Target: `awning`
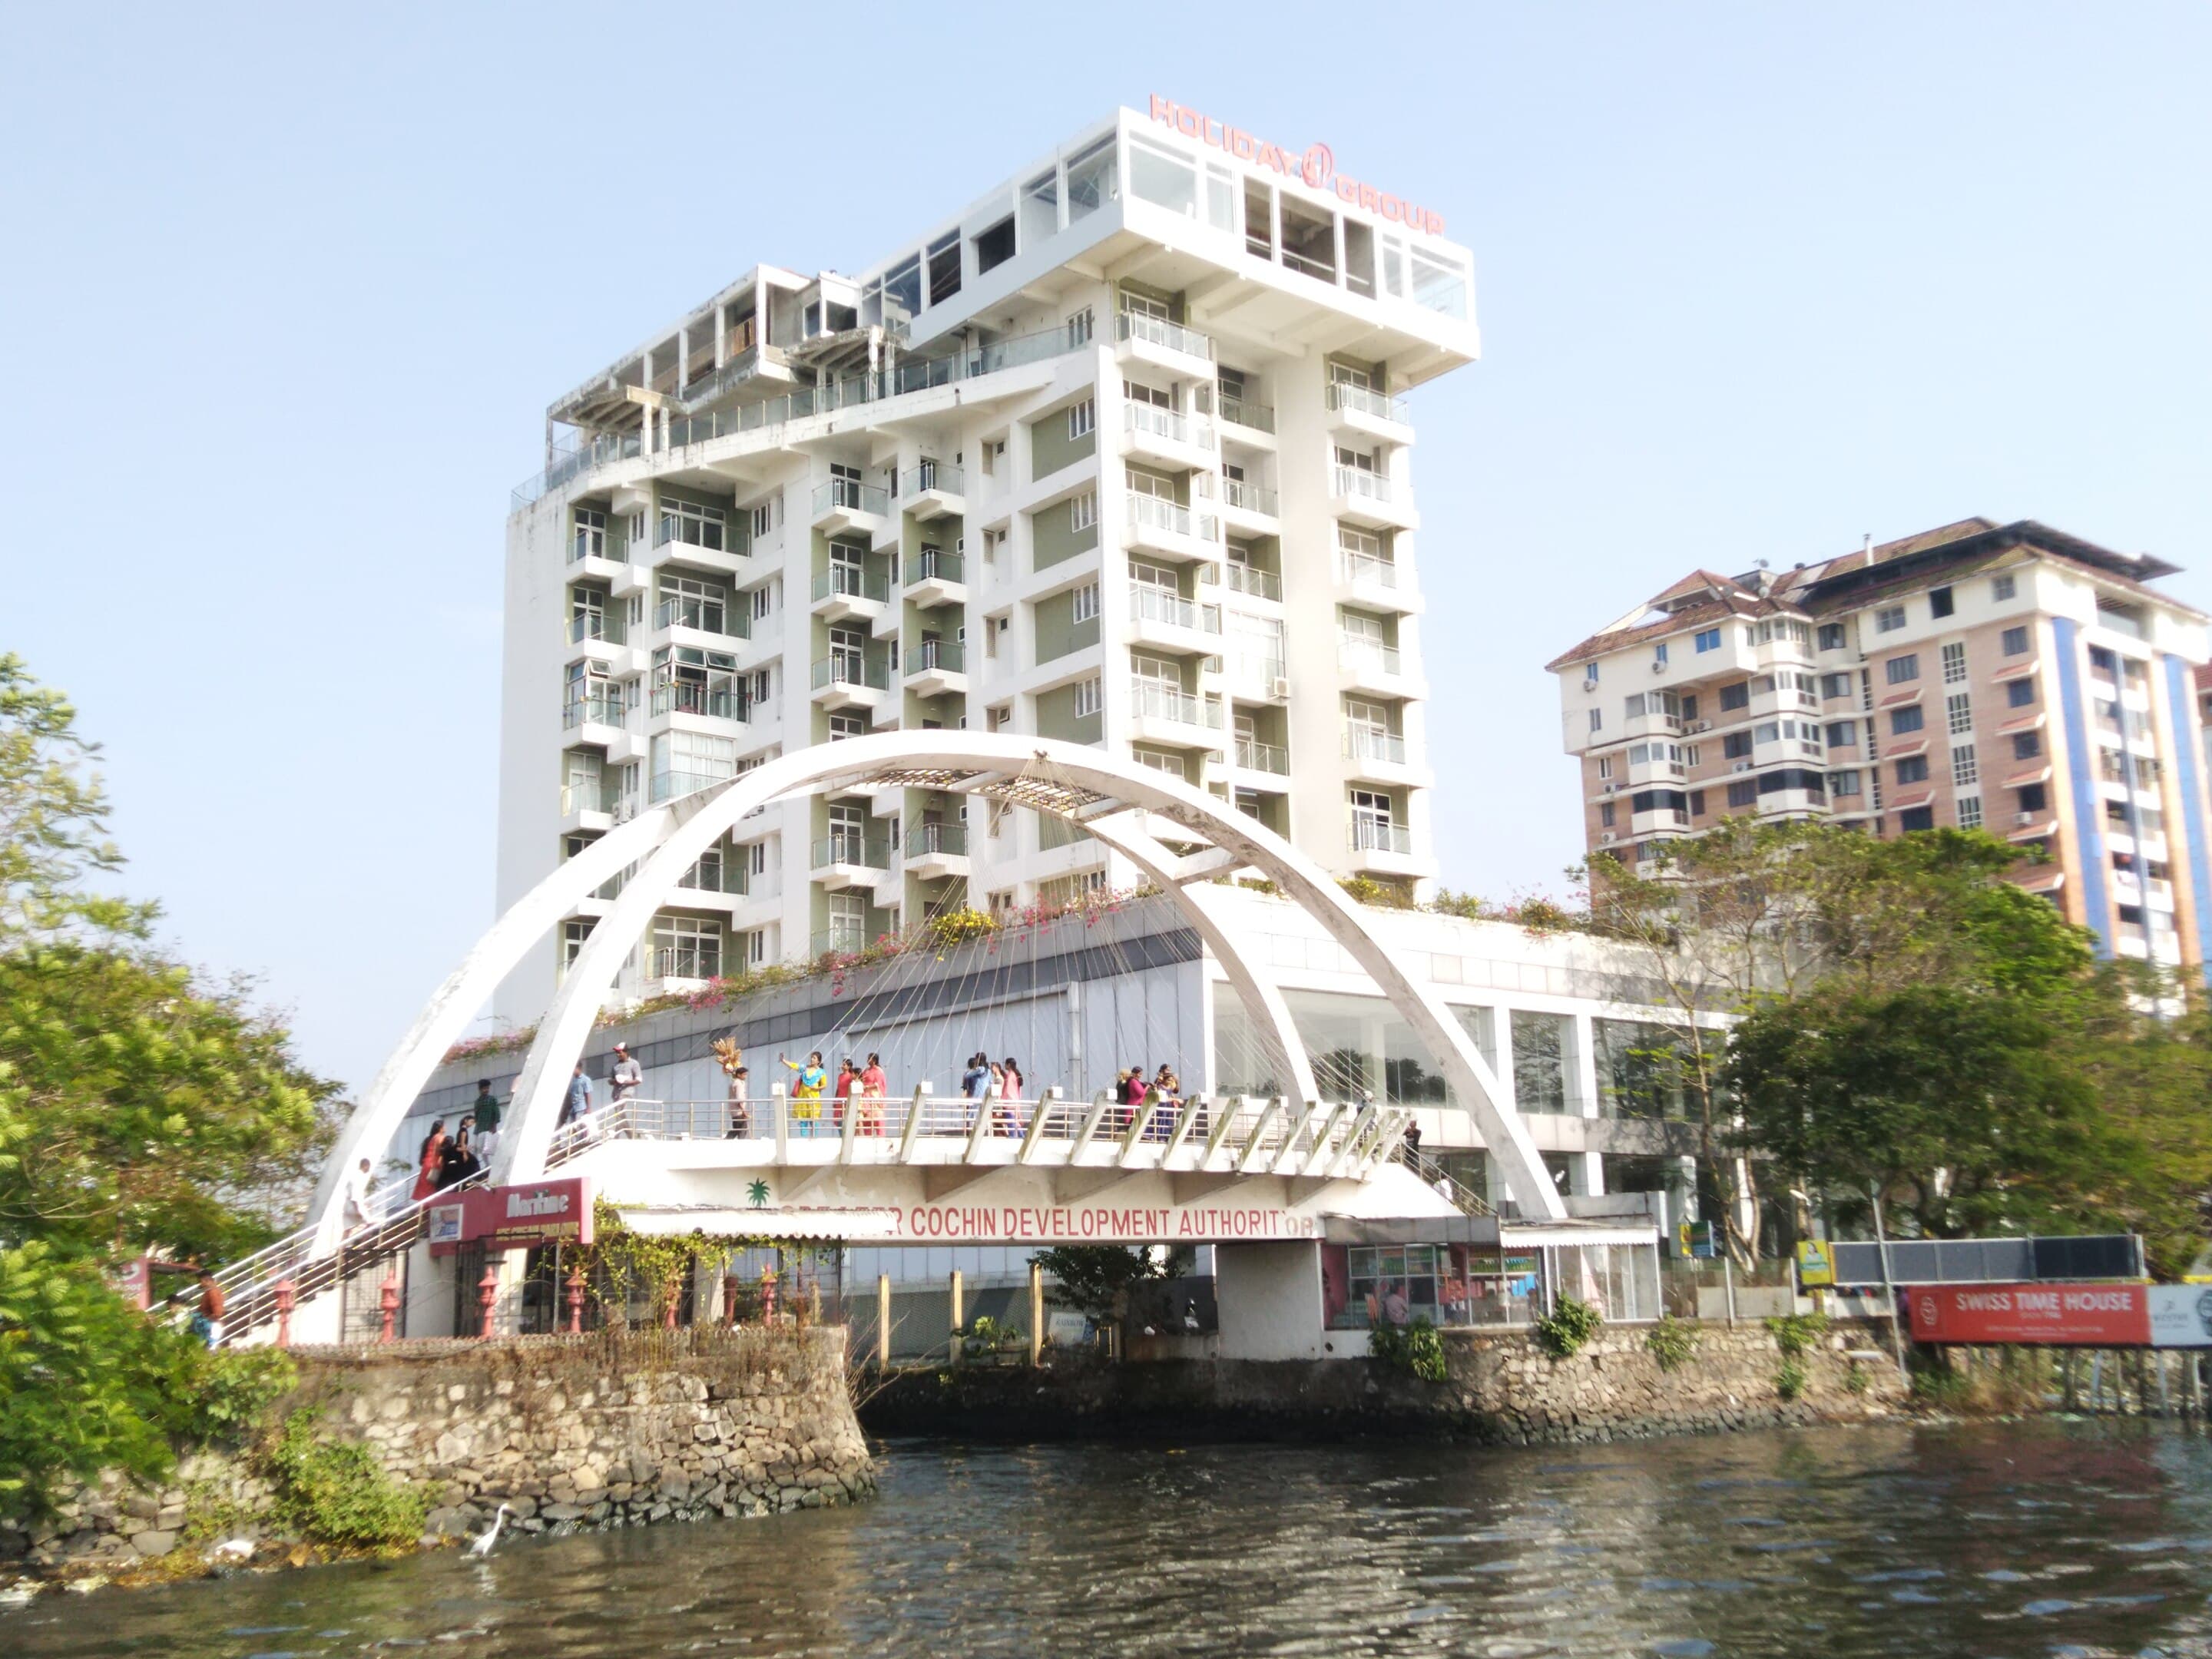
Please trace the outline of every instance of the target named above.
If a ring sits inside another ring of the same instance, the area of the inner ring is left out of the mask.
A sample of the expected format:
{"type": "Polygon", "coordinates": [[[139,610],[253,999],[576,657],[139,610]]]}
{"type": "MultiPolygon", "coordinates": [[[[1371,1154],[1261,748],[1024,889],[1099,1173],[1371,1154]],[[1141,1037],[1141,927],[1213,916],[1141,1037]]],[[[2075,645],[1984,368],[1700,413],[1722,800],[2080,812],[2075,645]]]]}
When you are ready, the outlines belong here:
{"type": "Polygon", "coordinates": [[[1882,698],[1878,707],[1884,708],[1921,702],[1923,693],[1923,688],[1917,684],[1905,690],[1890,694],[1882,698]]]}
{"type": "Polygon", "coordinates": [[[2051,767],[2047,765],[2010,775],[2003,780],[2001,787],[2014,789],[2048,781],[2052,775],[2051,767]]]}
{"type": "Polygon", "coordinates": [[[2045,723],[2046,714],[2040,710],[2027,715],[2002,722],[1996,729],[2000,735],[2041,728],[2045,723]]]}
{"type": "Polygon", "coordinates": [[[1989,677],[1995,683],[2003,683],[2032,677],[2038,672],[2039,661],[2032,659],[2025,662],[1999,670],[1989,677]]]}

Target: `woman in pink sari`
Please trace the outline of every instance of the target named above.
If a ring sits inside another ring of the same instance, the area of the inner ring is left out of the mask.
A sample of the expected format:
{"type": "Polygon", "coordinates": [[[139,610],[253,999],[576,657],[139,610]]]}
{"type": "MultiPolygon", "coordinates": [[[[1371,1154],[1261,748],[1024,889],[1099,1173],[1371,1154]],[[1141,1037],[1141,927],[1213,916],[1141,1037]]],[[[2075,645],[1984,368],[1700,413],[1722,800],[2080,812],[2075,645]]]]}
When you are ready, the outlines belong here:
{"type": "Polygon", "coordinates": [[[410,1194],[411,1200],[418,1202],[432,1195],[438,1190],[442,1172],[447,1137],[441,1120],[434,1120],[430,1131],[422,1145],[418,1158],[418,1175],[410,1194]]]}

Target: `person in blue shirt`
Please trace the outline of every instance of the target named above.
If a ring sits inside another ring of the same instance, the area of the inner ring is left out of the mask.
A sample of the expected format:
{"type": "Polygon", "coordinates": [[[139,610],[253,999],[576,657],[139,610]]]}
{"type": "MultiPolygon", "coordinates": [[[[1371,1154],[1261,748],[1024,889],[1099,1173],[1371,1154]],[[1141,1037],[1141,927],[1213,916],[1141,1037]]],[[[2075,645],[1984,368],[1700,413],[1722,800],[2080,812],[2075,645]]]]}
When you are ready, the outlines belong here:
{"type": "Polygon", "coordinates": [[[961,1093],[971,1104],[971,1122],[973,1111],[991,1092],[991,1075],[987,1054],[980,1052],[971,1055],[961,1082],[961,1093]]]}

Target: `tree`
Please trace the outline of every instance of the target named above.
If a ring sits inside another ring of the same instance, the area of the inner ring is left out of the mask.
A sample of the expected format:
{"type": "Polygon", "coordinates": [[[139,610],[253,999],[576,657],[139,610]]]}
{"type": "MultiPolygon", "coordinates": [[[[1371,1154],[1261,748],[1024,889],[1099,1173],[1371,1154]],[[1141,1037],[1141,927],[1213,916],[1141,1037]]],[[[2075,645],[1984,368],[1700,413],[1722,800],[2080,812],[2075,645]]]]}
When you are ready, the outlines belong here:
{"type": "Polygon", "coordinates": [[[1126,1297],[1131,1287],[1146,1281],[1176,1278],[1181,1268],[1170,1254],[1116,1245],[1092,1246],[1070,1245],[1054,1247],[1036,1252],[1032,1260],[1056,1282],[1048,1294],[1054,1304],[1075,1309],[1101,1326],[1119,1319],[1126,1306],[1126,1297]]]}
{"type": "Polygon", "coordinates": [[[84,768],[100,751],[75,732],[75,709],[59,692],[38,684],[18,655],[0,653],[0,947],[27,935],[47,934],[80,924],[104,932],[141,933],[151,915],[148,909],[86,890],[84,878],[118,869],[122,854],[106,836],[106,799],[100,777],[84,768]]]}

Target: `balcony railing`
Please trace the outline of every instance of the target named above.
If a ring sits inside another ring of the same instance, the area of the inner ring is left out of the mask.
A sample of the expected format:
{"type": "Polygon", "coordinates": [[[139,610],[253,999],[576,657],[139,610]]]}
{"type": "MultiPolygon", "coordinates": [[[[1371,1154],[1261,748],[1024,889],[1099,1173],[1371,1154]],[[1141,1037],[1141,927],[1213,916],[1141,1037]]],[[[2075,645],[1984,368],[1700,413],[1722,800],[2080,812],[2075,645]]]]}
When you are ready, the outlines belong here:
{"type": "Polygon", "coordinates": [[[721,957],[719,939],[696,946],[658,948],[649,952],[649,978],[653,980],[710,980],[720,976],[721,957]]]}
{"type": "Polygon", "coordinates": [[[1156,679],[1139,676],[1132,678],[1131,689],[1133,712],[1137,717],[1161,719],[1191,726],[1218,730],[1223,722],[1220,704],[1183,691],[1156,679]]]}
{"type": "Polygon", "coordinates": [[[1223,422],[1252,429],[1272,434],[1275,429],[1275,412],[1272,406],[1256,403],[1239,397],[1224,394],[1218,398],[1218,416],[1223,422]]]}
{"type": "Polygon", "coordinates": [[[1409,828],[1389,820],[1366,815],[1356,815],[1351,822],[1349,841],[1352,850],[1408,854],[1412,852],[1409,828]]]}
{"type": "Polygon", "coordinates": [[[836,477],[817,486],[812,495],[812,514],[817,519],[836,509],[886,517],[890,511],[890,495],[884,487],[867,484],[854,480],[836,477]]]}
{"type": "Polygon", "coordinates": [[[964,583],[964,556],[958,552],[933,546],[925,546],[905,562],[904,583],[909,586],[930,580],[940,580],[954,583],[964,583]]]}
{"type": "Polygon", "coordinates": [[[655,607],[654,625],[657,629],[681,627],[705,633],[732,637],[749,637],[749,619],[741,613],[734,615],[725,602],[690,598],[673,597],[661,599],[655,607]]]}
{"type": "Polygon", "coordinates": [[[881,690],[888,690],[890,684],[888,664],[883,660],[869,660],[845,653],[815,660],[811,665],[811,689],[819,690],[835,684],[881,690]]]}
{"type": "Polygon", "coordinates": [[[733,720],[743,719],[742,706],[737,689],[730,686],[715,686],[685,681],[677,681],[654,685],[650,692],[649,711],[653,716],[678,714],[733,720]]]}
{"type": "Polygon", "coordinates": [[[932,490],[957,495],[963,493],[962,471],[959,467],[932,459],[924,459],[901,474],[901,493],[902,497],[910,497],[932,490]]]}
{"type": "Polygon", "coordinates": [[[595,779],[565,784],[561,788],[561,816],[565,818],[583,812],[611,812],[613,809],[608,789],[603,781],[595,779]]]}
{"type": "Polygon", "coordinates": [[[1221,500],[1225,507],[1275,517],[1279,511],[1278,496],[1275,491],[1243,480],[1224,478],[1222,484],[1221,500]]]}
{"type": "Polygon", "coordinates": [[[860,599],[878,603],[889,603],[890,586],[888,574],[872,574],[855,564],[833,563],[815,577],[811,596],[817,602],[836,596],[860,599]]]}
{"type": "Polygon", "coordinates": [[[573,532],[568,558],[569,562],[577,562],[590,558],[607,558],[605,530],[579,527],[573,532]]]}
{"type": "Polygon", "coordinates": [[[720,520],[674,514],[665,514],[659,520],[653,543],[657,547],[672,543],[717,551],[727,550],[727,526],[720,520]]]}
{"type": "Polygon", "coordinates": [[[1402,672],[1401,653],[1397,647],[1345,641],[1340,644],[1339,659],[1340,669],[1397,677],[1402,672]]]}
{"type": "Polygon", "coordinates": [[[964,647],[959,641],[942,639],[926,639],[917,643],[908,653],[904,668],[905,677],[910,678],[931,672],[964,673],[964,647]]]}
{"type": "Polygon", "coordinates": [[[1408,423],[1409,416],[1403,399],[1343,382],[1332,382],[1328,388],[1328,406],[1329,410],[1358,412],[1379,419],[1401,424],[1408,423]]]}
{"type": "Polygon", "coordinates": [[[604,694],[591,694],[582,697],[568,699],[563,707],[562,723],[564,731],[587,723],[618,726],[623,725],[623,710],[620,695],[611,691],[604,694]]]}
{"type": "Polygon", "coordinates": [[[1146,403],[1125,404],[1124,428],[1126,432],[1147,434],[1170,441],[1206,448],[1213,447],[1213,436],[1210,428],[1197,424],[1176,412],[1146,403]]]}
{"type": "Polygon", "coordinates": [[[727,781],[732,775],[726,772],[708,773],[665,771],[653,774],[648,780],[647,799],[656,804],[680,799],[727,781]]]}
{"type": "Polygon", "coordinates": [[[715,855],[702,858],[675,884],[678,889],[744,896],[750,890],[746,871],[740,857],[715,855]]]}
{"type": "Polygon", "coordinates": [[[1348,585],[1364,584],[1395,589],[1398,586],[1398,569],[1394,561],[1367,554],[1340,550],[1338,563],[1340,580],[1348,585]]]}
{"type": "Polygon", "coordinates": [[[1332,467],[1332,492],[1337,497],[1366,499],[1386,504],[1393,501],[1393,494],[1389,478],[1363,469],[1339,465],[1332,467]]]}
{"type": "Polygon", "coordinates": [[[1224,583],[1231,590],[1251,597],[1279,602],[1282,596],[1281,580],[1277,573],[1250,565],[1231,562],[1225,568],[1224,583]]]}
{"type": "Polygon", "coordinates": [[[1158,587],[1139,584],[1130,591],[1130,620],[1136,623],[1149,622],[1216,635],[1222,631],[1219,607],[1199,605],[1158,587]]]}
{"type": "Polygon", "coordinates": [[[932,823],[913,825],[908,831],[905,841],[905,856],[909,861],[929,855],[965,856],[969,850],[968,829],[963,823],[932,823]]]}
{"type": "Polygon", "coordinates": [[[1117,318],[1117,336],[1120,340],[1143,342],[1211,362],[1214,356],[1214,343],[1209,336],[1167,320],[1139,313],[1123,312],[1117,318]]]}
{"type": "Polygon", "coordinates": [[[1174,501],[1139,491],[1127,491],[1126,510],[1131,525],[1147,530],[1195,537],[1208,541],[1214,539],[1216,521],[1211,515],[1194,515],[1190,509],[1174,501]]]}
{"type": "Polygon", "coordinates": [[[856,925],[848,925],[818,932],[811,935],[810,955],[815,958],[829,953],[848,955],[860,953],[866,945],[865,927],[856,925]]]}
{"type": "Polygon", "coordinates": [[[1289,769],[1287,751],[1285,747],[1253,739],[1239,738],[1234,746],[1234,764],[1242,769],[1287,775],[1289,769]]]}
{"type": "Polygon", "coordinates": [[[1362,726],[1352,726],[1346,728],[1344,741],[1344,754],[1348,759],[1379,762],[1399,765],[1407,764],[1407,753],[1405,738],[1401,735],[1362,726]]]}
{"type": "Polygon", "coordinates": [[[587,640],[610,641],[605,616],[603,611],[592,611],[575,613],[571,616],[568,629],[568,640],[570,644],[580,644],[587,640]]]}
{"type": "Polygon", "coordinates": [[[854,832],[832,834],[813,842],[811,870],[819,870],[836,866],[849,866],[876,869],[888,869],[890,849],[888,838],[854,832]]]}

